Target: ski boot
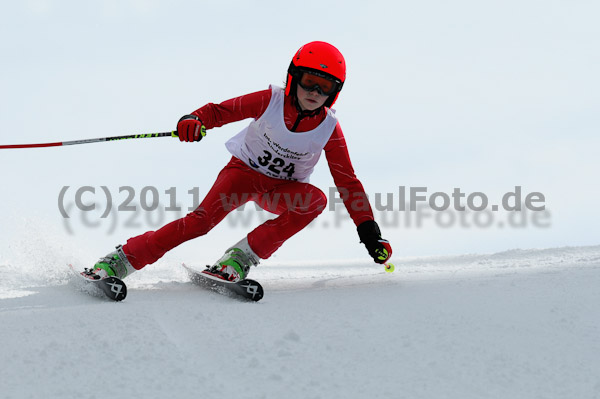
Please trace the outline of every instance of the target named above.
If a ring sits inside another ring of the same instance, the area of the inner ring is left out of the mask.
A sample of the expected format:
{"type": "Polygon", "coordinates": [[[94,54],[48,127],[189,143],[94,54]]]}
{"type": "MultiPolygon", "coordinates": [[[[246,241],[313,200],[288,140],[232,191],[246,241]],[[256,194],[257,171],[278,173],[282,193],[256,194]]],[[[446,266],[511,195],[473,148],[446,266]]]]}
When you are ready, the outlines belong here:
{"type": "Polygon", "coordinates": [[[91,269],[86,269],[85,274],[99,276],[93,279],[100,279],[112,276],[122,279],[136,271],[130,263],[123,251],[122,246],[117,246],[115,250],[99,260],[91,269]]]}
{"type": "Polygon", "coordinates": [[[227,281],[236,282],[243,280],[248,276],[251,266],[257,266],[260,260],[250,247],[246,238],[227,250],[223,256],[213,265],[203,272],[227,281]]]}

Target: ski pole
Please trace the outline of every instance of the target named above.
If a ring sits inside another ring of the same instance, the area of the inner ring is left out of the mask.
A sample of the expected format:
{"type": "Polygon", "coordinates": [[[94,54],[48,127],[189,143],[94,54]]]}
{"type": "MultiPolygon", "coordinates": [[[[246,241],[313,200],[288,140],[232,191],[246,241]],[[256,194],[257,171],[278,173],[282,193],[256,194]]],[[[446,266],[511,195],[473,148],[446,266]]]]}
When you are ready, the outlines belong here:
{"type": "Polygon", "coordinates": [[[92,139],[76,140],[71,141],[47,143],[33,144],[22,144],[4,145],[0,145],[0,149],[7,149],[30,148],[50,147],[72,145],[100,142],[113,141],[129,139],[135,139],[159,137],[178,137],[177,131],[172,131],[170,132],[154,133],[119,136],[108,137],[92,139]]]}

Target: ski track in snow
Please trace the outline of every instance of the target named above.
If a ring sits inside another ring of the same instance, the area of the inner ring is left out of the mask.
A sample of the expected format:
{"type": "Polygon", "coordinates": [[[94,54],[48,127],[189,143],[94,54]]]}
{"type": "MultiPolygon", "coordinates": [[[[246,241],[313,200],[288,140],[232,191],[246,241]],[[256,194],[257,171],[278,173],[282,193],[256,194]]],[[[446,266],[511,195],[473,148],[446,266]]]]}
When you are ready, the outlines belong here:
{"type": "Polygon", "coordinates": [[[161,261],[128,278],[129,295],[124,302],[116,303],[88,294],[60,256],[37,259],[51,259],[57,264],[0,264],[0,339],[3,344],[0,368],[0,398],[196,398],[552,398],[600,398],[600,275],[600,246],[507,251],[495,254],[393,259],[397,271],[387,274],[382,266],[361,260],[330,262],[268,262],[251,271],[250,277],[260,281],[267,292],[260,303],[239,301],[192,285],[181,265],[161,261]]]}

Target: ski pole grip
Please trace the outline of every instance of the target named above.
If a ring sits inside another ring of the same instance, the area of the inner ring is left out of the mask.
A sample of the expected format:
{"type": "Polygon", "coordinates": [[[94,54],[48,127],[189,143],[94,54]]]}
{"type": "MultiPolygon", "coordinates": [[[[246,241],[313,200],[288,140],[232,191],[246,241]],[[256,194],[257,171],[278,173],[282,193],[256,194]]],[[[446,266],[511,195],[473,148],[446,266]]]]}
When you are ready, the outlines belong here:
{"type": "Polygon", "coordinates": [[[178,135],[178,131],[176,130],[171,132],[171,137],[179,137],[178,135]]]}

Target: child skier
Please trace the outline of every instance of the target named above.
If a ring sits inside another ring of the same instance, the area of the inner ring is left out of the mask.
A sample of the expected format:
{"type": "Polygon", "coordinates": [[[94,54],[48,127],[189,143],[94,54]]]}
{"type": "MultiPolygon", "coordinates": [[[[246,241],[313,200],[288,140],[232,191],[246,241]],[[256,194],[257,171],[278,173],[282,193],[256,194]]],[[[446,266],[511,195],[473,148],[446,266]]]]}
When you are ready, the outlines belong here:
{"type": "Polygon", "coordinates": [[[345,81],[346,69],[344,57],[334,46],[324,42],[311,42],[300,48],[295,54],[289,66],[285,89],[273,86],[268,89],[228,100],[218,105],[210,103],[179,120],[177,126],[179,140],[187,142],[200,141],[209,129],[247,118],[255,118],[248,126],[226,143],[226,148],[233,155],[198,208],[181,219],[172,222],[159,229],[132,238],[95,264],[93,272],[101,277],[112,276],[123,278],[135,271],[155,262],[170,250],[184,242],[206,234],[230,212],[247,201],[255,201],[264,209],[279,216],[260,225],[240,241],[226,250],[224,255],[205,272],[217,277],[234,282],[247,278],[251,266],[257,266],[260,260],[269,258],[285,241],[305,227],[324,210],[327,199],[322,191],[307,182],[323,150],[335,183],[356,226],[360,240],[376,263],[385,263],[392,254],[391,246],[381,235],[362,185],[353,170],[341,128],[331,107],[335,102],[345,81]]]}

